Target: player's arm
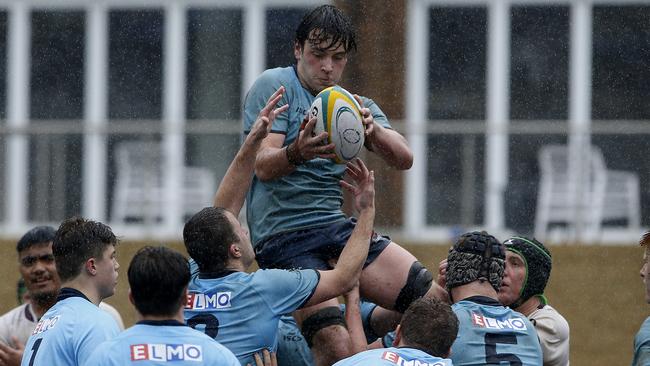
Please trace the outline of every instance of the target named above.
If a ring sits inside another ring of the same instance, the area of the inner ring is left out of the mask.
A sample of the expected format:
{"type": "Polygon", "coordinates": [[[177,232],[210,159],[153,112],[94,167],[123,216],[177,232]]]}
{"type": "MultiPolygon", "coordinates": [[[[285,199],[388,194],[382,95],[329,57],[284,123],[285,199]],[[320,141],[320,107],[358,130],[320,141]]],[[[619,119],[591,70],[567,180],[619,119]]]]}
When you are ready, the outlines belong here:
{"type": "Polygon", "coordinates": [[[356,225],[342,252],[334,269],[327,271],[320,271],[320,280],[312,296],[304,306],[305,307],[317,304],[340,295],[351,290],[359,278],[362,268],[367,256],[374,223],[375,212],[374,195],[374,172],[368,170],[364,163],[358,158],[347,164],[346,172],[353,179],[353,184],[341,180],[342,187],[355,195],[355,202],[359,213],[356,225]]]}
{"type": "Polygon", "coordinates": [[[351,347],[352,355],[366,350],[368,345],[366,339],[362,323],[360,305],[359,285],[357,281],[353,289],[345,293],[344,296],[346,306],[345,311],[345,321],[350,335],[351,343],[351,347]]]}
{"type": "Polygon", "coordinates": [[[276,116],[286,111],[289,105],[287,104],[275,109],[277,103],[282,99],[285,89],[281,86],[269,99],[266,105],[260,112],[256,120],[234,159],[231,163],[224,177],[221,182],[214,199],[214,206],[223,208],[231,212],[236,217],[238,216],[244,201],[250,185],[254,169],[256,155],[264,140],[269,134],[270,129],[276,116]]]}
{"type": "Polygon", "coordinates": [[[355,94],[355,98],[361,107],[360,111],[362,115],[363,122],[366,129],[366,147],[371,151],[378,155],[390,166],[397,169],[404,170],[410,169],[413,163],[413,154],[406,140],[401,134],[394,130],[385,127],[378,123],[373,122],[375,121],[370,109],[365,107],[361,98],[355,94]]]}
{"type": "Polygon", "coordinates": [[[284,146],[285,134],[270,133],[262,142],[255,161],[255,173],[260,180],[265,181],[275,179],[289,174],[294,171],[297,166],[317,157],[326,158],[333,158],[335,157],[333,144],[324,145],[323,143],[327,138],[327,132],[322,132],[318,135],[314,136],[313,132],[316,121],[313,117],[299,133],[297,138],[288,146],[284,146]]]}

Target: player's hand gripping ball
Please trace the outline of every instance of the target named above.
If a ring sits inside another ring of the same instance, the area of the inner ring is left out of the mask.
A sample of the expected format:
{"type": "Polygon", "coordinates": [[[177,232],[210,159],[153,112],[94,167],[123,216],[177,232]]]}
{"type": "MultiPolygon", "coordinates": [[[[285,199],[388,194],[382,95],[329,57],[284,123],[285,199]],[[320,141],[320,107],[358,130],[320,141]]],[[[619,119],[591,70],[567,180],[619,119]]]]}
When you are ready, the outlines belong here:
{"type": "Polygon", "coordinates": [[[335,162],[341,164],[345,163],[355,158],[359,153],[364,145],[364,127],[360,111],[360,107],[350,92],[338,86],[332,86],[321,91],[315,98],[311,106],[310,115],[317,118],[313,133],[317,135],[324,131],[328,132],[328,139],[327,144],[332,143],[336,146],[334,152],[336,155],[335,162]]]}

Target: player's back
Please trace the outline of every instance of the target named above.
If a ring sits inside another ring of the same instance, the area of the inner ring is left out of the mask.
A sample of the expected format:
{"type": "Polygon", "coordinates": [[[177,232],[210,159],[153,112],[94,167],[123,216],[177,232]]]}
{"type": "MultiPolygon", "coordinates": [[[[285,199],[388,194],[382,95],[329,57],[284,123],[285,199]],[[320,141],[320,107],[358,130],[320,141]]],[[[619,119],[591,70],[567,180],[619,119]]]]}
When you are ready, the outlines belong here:
{"type": "MultiPolygon", "coordinates": [[[[94,350],[103,342],[114,337],[120,332],[113,318],[84,297],[74,295],[61,299],[46,312],[37,324],[26,344],[21,366],[54,365],[60,366],[84,364],[94,350]]],[[[61,293],[65,295],[74,290],[66,289],[61,293]]]]}
{"type": "Polygon", "coordinates": [[[452,346],[451,358],[455,366],[495,364],[502,362],[510,362],[510,365],[520,365],[533,366],[542,365],[542,351],[533,325],[525,316],[499,304],[496,300],[480,296],[476,296],[455,303],[452,307],[459,320],[459,331],[456,340],[452,346]]]}
{"type": "MultiPolygon", "coordinates": [[[[275,351],[277,346],[278,325],[280,317],[297,309],[310,298],[318,282],[318,273],[313,270],[292,271],[276,270],[260,270],[254,273],[232,272],[214,276],[200,276],[195,271],[189,286],[189,298],[184,311],[185,323],[215,339],[233,352],[243,365],[253,363],[252,354],[266,348],[275,351]]],[[[196,270],[194,261],[189,261],[196,270]]]]}
{"type": "Polygon", "coordinates": [[[448,359],[444,359],[430,355],[421,350],[405,347],[396,348],[386,348],[370,350],[362,352],[340,361],[334,364],[334,366],[356,366],[397,365],[401,366],[405,365],[430,366],[451,366],[452,362],[448,359]]]}
{"type": "Polygon", "coordinates": [[[179,366],[204,364],[209,365],[240,366],[239,362],[232,352],[206,335],[183,324],[173,320],[164,320],[162,321],[142,321],[125,331],[115,338],[105,342],[93,353],[88,361],[86,366],[109,366],[136,365],[140,366],[173,364],[179,366]]]}

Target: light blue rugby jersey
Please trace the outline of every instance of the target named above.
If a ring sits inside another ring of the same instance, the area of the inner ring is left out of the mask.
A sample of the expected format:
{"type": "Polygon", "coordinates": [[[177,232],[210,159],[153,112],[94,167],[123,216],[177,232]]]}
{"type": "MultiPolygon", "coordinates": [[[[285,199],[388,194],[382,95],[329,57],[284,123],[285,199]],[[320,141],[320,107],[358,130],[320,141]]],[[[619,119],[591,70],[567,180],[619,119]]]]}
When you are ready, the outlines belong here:
{"type": "Polygon", "coordinates": [[[69,288],[62,288],[56,304],[46,312],[37,324],[35,330],[26,343],[21,366],[47,366],[54,365],[61,366],[86,364],[91,354],[101,343],[118,335],[119,329],[114,319],[107,313],[91,302],[79,291],[69,288]]]}
{"type": "Polygon", "coordinates": [[[457,302],[451,306],[459,321],[459,331],[456,339],[452,346],[451,358],[455,366],[498,364],[500,360],[505,364],[529,366],[537,366],[542,365],[542,350],[535,329],[531,322],[523,315],[499,304],[496,300],[480,296],[476,296],[457,302]]]}
{"type": "Polygon", "coordinates": [[[186,323],[214,338],[233,352],[242,364],[253,363],[253,354],[264,349],[275,351],[277,347],[278,324],[281,316],[293,312],[307,302],[312,295],[319,281],[319,272],[314,270],[259,270],[253,273],[237,272],[230,272],[219,274],[200,275],[195,261],[191,259],[190,264],[192,276],[189,286],[189,294],[184,313],[186,323]]]}
{"type": "MultiPolygon", "coordinates": [[[[254,177],[247,199],[247,219],[251,232],[251,238],[254,245],[258,245],[261,241],[274,234],[298,229],[325,225],[346,218],[341,210],[342,194],[339,182],[345,171],[345,165],[335,163],[328,159],[316,158],[300,166],[291,174],[265,183],[254,177]]],[[[296,138],[303,120],[315,97],[300,84],[294,67],[267,69],[255,82],[246,97],[244,104],[244,134],[248,133],[261,109],[265,106],[268,99],[280,86],[285,86],[286,91],[278,106],[289,104],[289,110],[275,118],[272,128],[272,132],[286,135],[284,145],[292,143],[296,138]]],[[[370,99],[362,97],[365,107],[369,108],[376,122],[387,128],[391,127],[385,115],[377,105],[370,99]]]]}
{"type": "Polygon", "coordinates": [[[397,348],[392,347],[390,348],[377,349],[365,351],[335,363],[334,366],[364,366],[387,365],[410,366],[452,366],[452,361],[448,359],[444,359],[430,355],[423,351],[414,348],[402,347],[397,348]]]}
{"type": "Polygon", "coordinates": [[[314,365],[313,357],[305,339],[292,316],[286,315],[281,317],[278,329],[278,335],[277,362],[278,366],[310,366],[314,365]]]}
{"type": "Polygon", "coordinates": [[[111,366],[134,365],[144,366],[163,365],[187,366],[204,365],[240,366],[240,363],[233,353],[213,339],[200,332],[174,320],[165,321],[142,321],[123,332],[114,339],[102,343],[99,347],[91,356],[86,364],[88,366],[111,366]]]}
{"type": "Polygon", "coordinates": [[[635,336],[634,341],[634,355],[632,363],[632,366],[645,366],[650,365],[650,316],[644,322],[638,332],[635,336]]]}

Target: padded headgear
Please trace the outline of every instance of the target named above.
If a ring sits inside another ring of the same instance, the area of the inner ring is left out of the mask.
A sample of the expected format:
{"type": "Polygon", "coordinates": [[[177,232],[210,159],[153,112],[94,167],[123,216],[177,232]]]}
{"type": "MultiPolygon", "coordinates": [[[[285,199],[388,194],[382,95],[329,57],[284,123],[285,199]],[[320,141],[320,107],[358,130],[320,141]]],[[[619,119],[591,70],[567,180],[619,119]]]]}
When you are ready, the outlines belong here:
{"type": "Polygon", "coordinates": [[[505,250],[502,244],[493,236],[484,231],[480,232],[476,231],[461,235],[449,252],[446,276],[446,286],[448,290],[481,279],[489,281],[493,288],[497,291],[499,290],[503,276],[505,264],[505,250]]]}
{"type": "Polygon", "coordinates": [[[537,295],[546,303],[543,293],[549,278],[552,266],[552,260],[551,255],[547,248],[540,242],[533,238],[519,237],[512,237],[504,242],[506,249],[520,255],[523,259],[526,270],[526,276],[519,295],[519,299],[512,304],[505,304],[515,308],[530,298],[537,295]]]}

